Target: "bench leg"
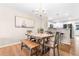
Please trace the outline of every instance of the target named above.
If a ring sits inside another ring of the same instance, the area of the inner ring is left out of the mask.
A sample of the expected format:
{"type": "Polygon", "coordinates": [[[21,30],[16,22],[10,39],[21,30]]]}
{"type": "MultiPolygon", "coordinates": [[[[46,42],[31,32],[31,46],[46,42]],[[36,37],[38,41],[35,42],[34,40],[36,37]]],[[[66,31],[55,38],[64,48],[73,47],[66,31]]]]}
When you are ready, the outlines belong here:
{"type": "Polygon", "coordinates": [[[23,46],[23,41],[21,44],[21,51],[23,46]]]}
{"type": "Polygon", "coordinates": [[[30,56],[32,56],[32,49],[30,49],[29,57],[30,56]]]}

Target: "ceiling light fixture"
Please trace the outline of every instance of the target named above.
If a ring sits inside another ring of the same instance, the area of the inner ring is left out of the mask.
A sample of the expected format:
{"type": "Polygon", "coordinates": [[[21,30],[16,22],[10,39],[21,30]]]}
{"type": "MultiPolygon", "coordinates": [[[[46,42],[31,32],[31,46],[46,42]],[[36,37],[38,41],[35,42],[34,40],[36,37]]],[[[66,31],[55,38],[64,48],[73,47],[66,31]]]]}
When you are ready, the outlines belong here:
{"type": "Polygon", "coordinates": [[[40,24],[42,28],[42,24],[43,20],[47,17],[47,12],[45,11],[47,11],[43,6],[41,3],[40,5],[37,9],[33,10],[32,11],[35,16],[39,18],[41,22],[40,23],[40,24]]]}

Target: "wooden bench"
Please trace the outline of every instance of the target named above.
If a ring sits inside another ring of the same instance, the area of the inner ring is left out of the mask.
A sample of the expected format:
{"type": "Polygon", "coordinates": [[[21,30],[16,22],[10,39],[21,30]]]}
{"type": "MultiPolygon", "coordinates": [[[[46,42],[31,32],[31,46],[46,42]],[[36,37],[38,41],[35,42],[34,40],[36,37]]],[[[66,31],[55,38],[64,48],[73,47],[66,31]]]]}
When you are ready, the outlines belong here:
{"type": "Polygon", "coordinates": [[[25,39],[21,41],[21,50],[22,48],[22,47],[26,47],[29,48],[30,52],[29,55],[31,55],[36,54],[37,56],[37,51],[39,46],[40,45],[36,43],[31,41],[32,40],[25,39]],[[34,50],[35,50],[34,52],[33,50],[34,50]],[[33,52],[32,54],[32,50],[33,52]]]}

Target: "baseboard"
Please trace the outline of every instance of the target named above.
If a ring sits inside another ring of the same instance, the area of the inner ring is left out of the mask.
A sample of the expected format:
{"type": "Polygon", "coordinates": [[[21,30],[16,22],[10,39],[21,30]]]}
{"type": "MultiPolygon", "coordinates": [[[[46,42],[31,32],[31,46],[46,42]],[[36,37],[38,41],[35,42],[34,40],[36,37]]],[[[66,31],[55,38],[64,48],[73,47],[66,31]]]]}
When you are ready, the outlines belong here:
{"type": "Polygon", "coordinates": [[[16,43],[12,43],[0,46],[0,48],[6,47],[18,44],[22,43],[20,42],[14,42],[16,43]]]}

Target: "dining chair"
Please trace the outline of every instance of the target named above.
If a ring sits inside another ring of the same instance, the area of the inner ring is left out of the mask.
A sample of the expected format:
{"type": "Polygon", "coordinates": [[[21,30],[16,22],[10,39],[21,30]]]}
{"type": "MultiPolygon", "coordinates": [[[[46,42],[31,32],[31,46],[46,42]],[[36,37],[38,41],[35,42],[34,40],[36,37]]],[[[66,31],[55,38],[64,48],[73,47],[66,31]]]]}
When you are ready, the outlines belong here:
{"type": "Polygon", "coordinates": [[[52,34],[54,33],[50,31],[46,31],[47,34],[52,34]]]}
{"type": "Polygon", "coordinates": [[[36,41],[34,37],[29,35],[28,34],[32,34],[33,33],[32,30],[28,30],[27,33],[27,34],[24,34],[28,36],[26,37],[32,41],[36,41]]]}
{"type": "Polygon", "coordinates": [[[58,32],[56,32],[54,41],[50,41],[50,39],[48,43],[44,43],[44,45],[46,48],[45,47],[45,52],[49,52],[50,49],[53,49],[53,55],[55,56],[56,55],[55,50],[57,47],[57,52],[59,56],[59,45],[60,33],[58,32]],[[48,50],[46,50],[47,47],[48,50]]]}
{"type": "Polygon", "coordinates": [[[60,40],[59,41],[61,45],[64,38],[64,33],[60,33],[60,40]]]}
{"type": "Polygon", "coordinates": [[[29,56],[36,55],[38,55],[38,52],[39,44],[36,43],[31,41],[32,40],[23,39],[21,42],[21,51],[23,47],[29,48],[27,49],[30,51],[29,56]]]}
{"type": "MultiPolygon", "coordinates": [[[[47,43],[51,37],[46,37],[48,38],[44,39],[44,42],[47,43]]],[[[46,34],[54,34],[50,31],[45,31],[46,34]]]]}

